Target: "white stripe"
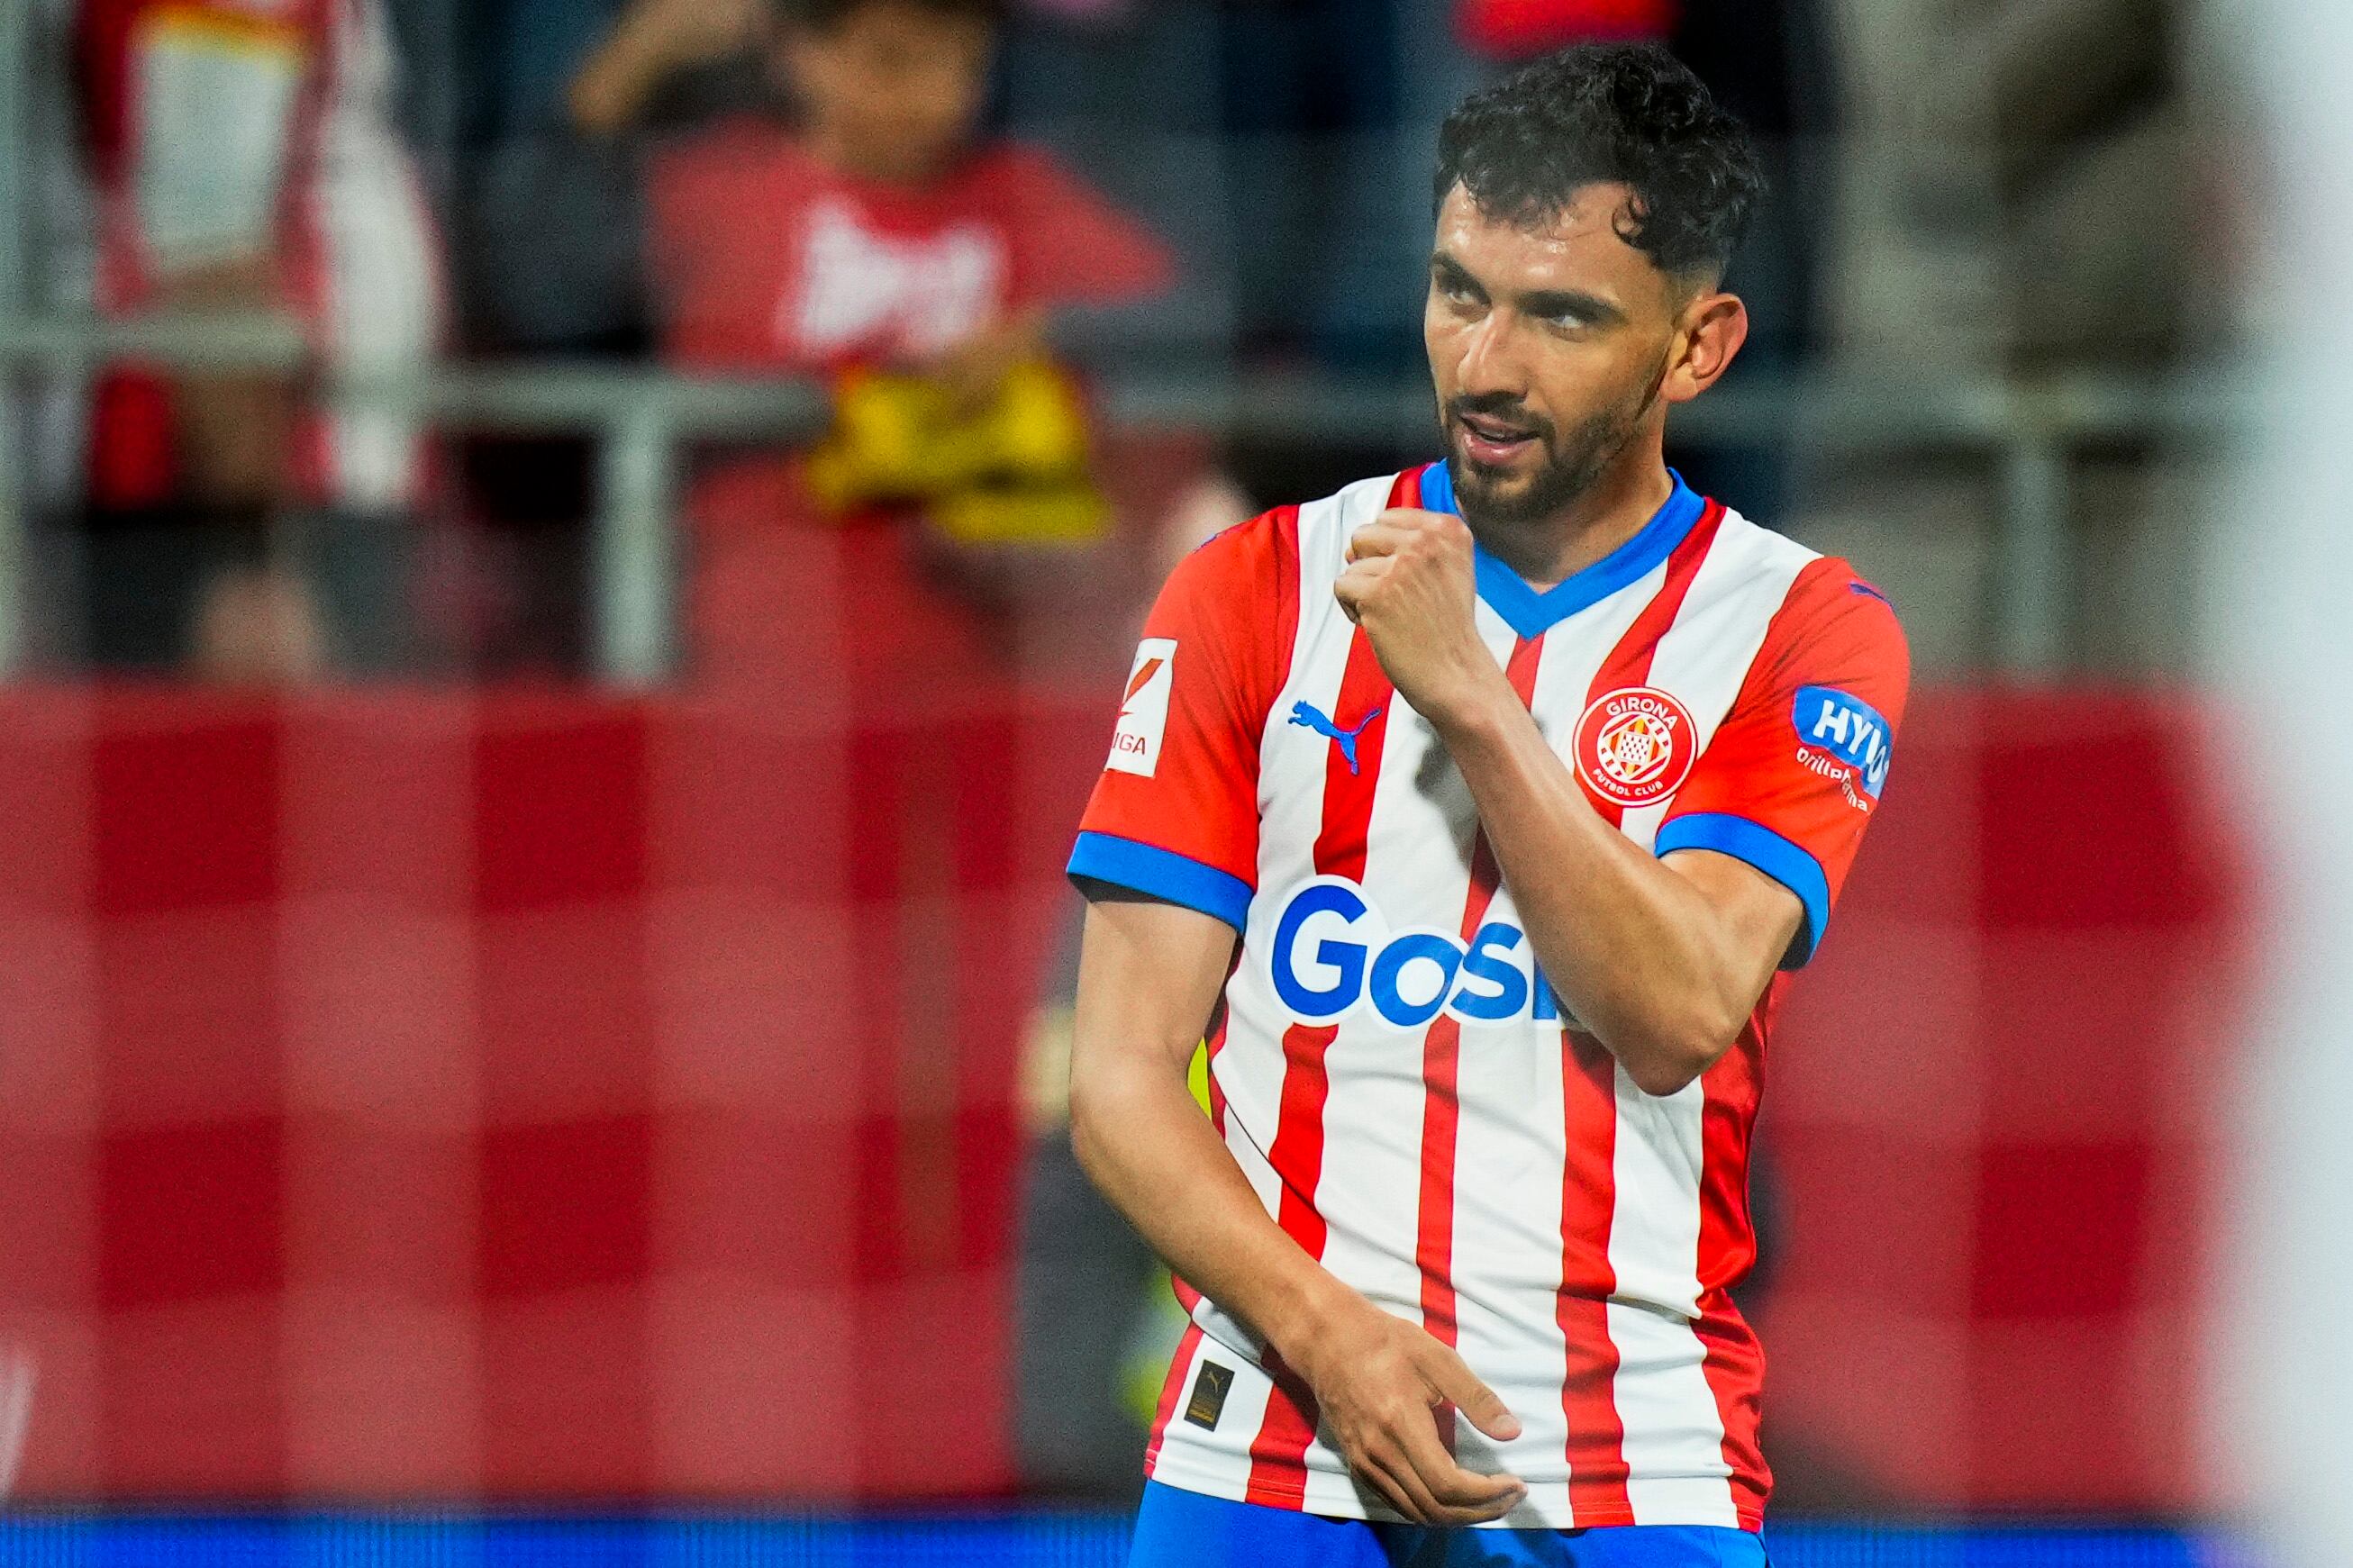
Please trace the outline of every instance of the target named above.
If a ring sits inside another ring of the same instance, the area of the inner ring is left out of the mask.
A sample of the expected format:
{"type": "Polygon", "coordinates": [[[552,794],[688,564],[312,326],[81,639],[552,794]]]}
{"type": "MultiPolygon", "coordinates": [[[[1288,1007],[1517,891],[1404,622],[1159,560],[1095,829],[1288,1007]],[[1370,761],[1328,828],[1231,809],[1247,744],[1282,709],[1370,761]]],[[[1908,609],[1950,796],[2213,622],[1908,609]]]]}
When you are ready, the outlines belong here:
{"type": "Polygon", "coordinates": [[[1720,1413],[1704,1373],[1704,1347],[1695,1331],[1704,1089],[1696,1079],[1671,1097],[1648,1096],[1621,1067],[1614,1073],[1618,1117],[1613,1164],[1615,1199],[1609,1257],[1618,1285],[1608,1310],[1609,1330],[1620,1361],[1613,1379],[1613,1398],[1624,1429],[1622,1451],[1630,1469],[1629,1493],[1639,1523],[1645,1521],[1645,1484],[1658,1478],[1714,1478],[1726,1523],[1735,1521],[1720,1413]]]}
{"type": "MultiPolygon", "coordinates": [[[[1225,1142],[1270,1215],[1279,1215],[1282,1186],[1269,1157],[1279,1126],[1285,1061],[1282,1043],[1291,1022],[1254,958],[1266,948],[1286,889],[1314,875],[1314,849],[1321,823],[1329,740],[1287,720],[1294,702],[1307,700],[1326,715],[1335,714],[1354,628],[1338,609],[1330,586],[1340,574],[1347,533],[1380,510],[1390,479],[1362,480],[1331,498],[1300,506],[1297,520],[1297,621],[1283,682],[1262,723],[1260,738],[1258,881],[1247,921],[1243,957],[1227,988],[1229,1031],[1212,1067],[1225,1106],[1225,1142]]],[[[1236,1500],[1244,1495],[1250,1468],[1249,1449],[1264,1418],[1271,1382],[1259,1366],[1260,1341],[1240,1321],[1206,1299],[1194,1312],[1208,1343],[1219,1344],[1237,1365],[1234,1386],[1215,1432],[1172,1419],[1155,1475],[1174,1484],[1236,1500]]],[[[1311,1445],[1307,1462],[1337,1467],[1337,1457],[1311,1445]]]]}
{"type": "Polygon", "coordinates": [[[1266,1157],[1277,1134],[1285,1064],[1281,1043],[1291,1022],[1253,958],[1267,948],[1284,891],[1314,874],[1313,851],[1321,819],[1325,739],[1286,721],[1294,701],[1308,700],[1329,714],[1344,677],[1348,638],[1333,635],[1331,621],[1348,626],[1331,601],[1329,583],[1336,575],[1345,531],[1340,507],[1349,492],[1301,507],[1298,514],[1299,611],[1286,676],[1261,731],[1258,805],[1261,819],[1256,889],[1246,922],[1243,957],[1227,988],[1229,1034],[1212,1067],[1226,1106],[1226,1139],[1271,1216],[1279,1213],[1280,1184],[1266,1157]]]}
{"type": "Polygon", "coordinates": [[[1575,773],[1574,733],[1591,696],[1590,688],[1600,668],[1664,584],[1669,564],[1663,560],[1634,584],[1547,631],[1531,708],[1547,742],[1575,773]]]}
{"type": "MultiPolygon", "coordinates": [[[[1419,1321],[1422,1280],[1418,1260],[1420,1227],[1421,1145],[1430,1102],[1423,1073],[1427,1025],[1398,1028],[1368,1006],[1345,1016],[1330,1050],[1347,1060],[1349,1071],[1334,1075],[1324,1116],[1326,1148],[1346,1150],[1347,1165],[1317,1203],[1328,1224],[1326,1265],[1388,1311],[1419,1321]]],[[[1367,834],[1367,855],[1361,886],[1391,933],[1415,924],[1454,937],[1468,894],[1476,812],[1468,786],[1430,723],[1399,695],[1392,695],[1367,834]]],[[[1516,640],[1510,627],[1489,610],[1477,617],[1484,646],[1501,668],[1516,640]]],[[[1418,965],[1409,977],[1424,984],[1437,980],[1435,965],[1418,965]]]]}
{"type": "Polygon", "coordinates": [[[1681,1318],[1622,1300],[1611,1300],[1607,1309],[1609,1333],[1622,1358],[1613,1393],[1624,1432],[1622,1452],[1629,1468],[1628,1494],[1636,1522],[1712,1522],[1736,1528],[1739,1522],[1724,1454],[1721,1418],[1704,1377],[1704,1349],[1681,1318]]]}

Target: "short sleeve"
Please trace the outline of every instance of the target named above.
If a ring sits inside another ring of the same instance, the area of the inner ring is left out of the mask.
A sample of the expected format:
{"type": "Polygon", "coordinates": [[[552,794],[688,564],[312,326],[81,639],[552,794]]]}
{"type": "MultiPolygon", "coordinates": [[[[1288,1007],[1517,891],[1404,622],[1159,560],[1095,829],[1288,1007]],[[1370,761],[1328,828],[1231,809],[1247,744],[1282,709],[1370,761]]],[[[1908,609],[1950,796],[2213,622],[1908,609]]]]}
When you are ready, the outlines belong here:
{"type": "Polygon", "coordinates": [[[1172,574],[1149,617],[1125,686],[1107,761],[1084,814],[1068,869],[1080,885],[1108,884],[1200,910],[1243,930],[1255,887],[1259,826],[1258,782],[1261,742],[1267,716],[1285,673],[1296,616],[1296,509],[1283,508],[1229,530],[1199,547],[1172,574]]]}
{"type": "Polygon", "coordinates": [[[1653,847],[1660,857],[1688,848],[1712,850],[1741,859],[1790,889],[1804,907],[1804,921],[1782,967],[1796,968],[1810,961],[1883,792],[1907,693],[1910,660],[1903,631],[1888,601],[1838,559],[1811,562],[1795,581],[1730,710],[1659,827],[1653,847]]]}
{"type": "Polygon", "coordinates": [[[1012,295],[1016,307],[1123,303],[1158,293],[1171,285],[1174,270],[1166,247],[1145,226],[1039,152],[1015,148],[1006,153],[1011,201],[1012,295]]]}

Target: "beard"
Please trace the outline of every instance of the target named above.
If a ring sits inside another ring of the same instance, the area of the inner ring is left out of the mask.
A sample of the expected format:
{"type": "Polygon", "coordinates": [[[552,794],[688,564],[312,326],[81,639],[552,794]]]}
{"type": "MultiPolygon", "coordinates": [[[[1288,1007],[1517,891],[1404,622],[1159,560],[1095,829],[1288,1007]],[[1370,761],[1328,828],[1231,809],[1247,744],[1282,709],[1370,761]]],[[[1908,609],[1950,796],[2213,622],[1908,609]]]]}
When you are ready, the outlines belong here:
{"type": "Polygon", "coordinates": [[[1466,521],[1475,524],[1524,524],[1561,513],[1588,493],[1628,444],[1663,390],[1664,355],[1657,369],[1635,393],[1592,414],[1564,433],[1529,414],[1515,396],[1499,394],[1458,396],[1439,410],[1457,501],[1466,521]],[[1519,480],[1508,470],[1491,468],[1468,458],[1461,441],[1461,414],[1491,416],[1526,425],[1544,460],[1532,475],[1519,480]]]}

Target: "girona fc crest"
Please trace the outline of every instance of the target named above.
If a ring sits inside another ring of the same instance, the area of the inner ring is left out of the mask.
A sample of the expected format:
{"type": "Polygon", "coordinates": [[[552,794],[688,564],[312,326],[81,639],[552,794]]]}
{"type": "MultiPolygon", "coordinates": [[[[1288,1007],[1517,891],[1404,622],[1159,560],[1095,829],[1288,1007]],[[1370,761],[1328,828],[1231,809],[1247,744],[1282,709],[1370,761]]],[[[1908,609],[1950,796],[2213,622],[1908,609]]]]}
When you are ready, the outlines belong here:
{"type": "Polygon", "coordinates": [[[1615,689],[1592,701],[1578,722],[1574,743],[1575,767],[1587,786],[1599,800],[1623,807],[1638,807],[1663,800],[1681,785],[1692,767],[1696,745],[1690,711],[1672,694],[1652,687],[1615,689]]]}

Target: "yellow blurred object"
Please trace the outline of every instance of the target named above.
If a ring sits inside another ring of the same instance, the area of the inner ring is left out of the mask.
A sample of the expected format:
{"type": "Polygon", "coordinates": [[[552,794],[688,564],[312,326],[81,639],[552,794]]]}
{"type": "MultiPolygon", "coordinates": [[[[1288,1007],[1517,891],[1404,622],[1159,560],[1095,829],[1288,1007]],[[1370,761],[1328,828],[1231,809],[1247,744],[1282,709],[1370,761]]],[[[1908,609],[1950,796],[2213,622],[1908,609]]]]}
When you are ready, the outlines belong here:
{"type": "Polygon", "coordinates": [[[1206,1041],[1197,1047],[1188,1069],[1188,1087],[1205,1114],[1209,1114],[1211,1110],[1209,1089],[1209,1058],[1206,1041]]]}
{"type": "Polygon", "coordinates": [[[837,384],[832,434],[809,458],[807,479],[818,501],[836,515],[886,502],[921,504],[941,532],[961,543],[1021,545],[1084,543],[1100,536],[1109,522],[1109,509],[1091,480],[1085,407],[1070,378],[1050,362],[1032,361],[1014,366],[987,404],[964,416],[946,389],[929,378],[890,372],[854,369],[837,384]]]}

